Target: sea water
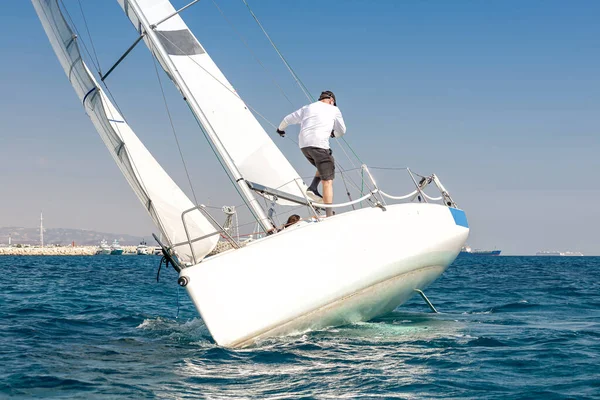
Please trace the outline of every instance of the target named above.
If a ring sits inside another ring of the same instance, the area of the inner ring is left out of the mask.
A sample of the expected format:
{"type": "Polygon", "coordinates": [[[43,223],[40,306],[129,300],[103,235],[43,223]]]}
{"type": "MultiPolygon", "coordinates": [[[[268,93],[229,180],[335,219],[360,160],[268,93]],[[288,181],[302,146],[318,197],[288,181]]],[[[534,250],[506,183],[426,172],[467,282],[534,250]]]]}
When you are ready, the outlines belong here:
{"type": "MultiPolygon", "coordinates": [[[[175,271],[162,269],[160,282],[155,281],[159,256],[32,257],[3,256],[0,265],[0,398],[205,398],[209,399],[250,398],[294,399],[299,398],[463,398],[467,399],[600,398],[600,257],[480,257],[460,258],[425,292],[440,313],[432,313],[418,295],[392,313],[372,321],[281,338],[270,339],[245,350],[231,350],[216,346],[185,292],[177,287],[175,271]]],[[[242,301],[237,312],[246,312],[242,301]]]]}

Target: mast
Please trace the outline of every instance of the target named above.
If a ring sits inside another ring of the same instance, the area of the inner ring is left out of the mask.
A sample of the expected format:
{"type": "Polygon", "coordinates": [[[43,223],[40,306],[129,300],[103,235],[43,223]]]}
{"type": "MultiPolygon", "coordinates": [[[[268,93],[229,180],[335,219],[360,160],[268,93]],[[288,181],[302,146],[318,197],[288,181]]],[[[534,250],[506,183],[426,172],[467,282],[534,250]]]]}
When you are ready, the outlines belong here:
{"type": "Polygon", "coordinates": [[[41,212],[40,217],[40,240],[41,246],[43,249],[44,245],[44,238],[43,231],[44,233],[43,222],[43,212],[41,212]]]}
{"type": "Polygon", "coordinates": [[[189,107],[216,150],[235,183],[238,187],[240,192],[248,204],[255,217],[265,232],[271,231],[274,227],[260,205],[240,172],[226,150],[215,131],[197,102],[192,92],[187,85],[181,74],[174,64],[155,31],[156,25],[151,25],[140,8],[136,0],[129,0],[125,3],[128,8],[133,10],[137,17],[139,22],[155,50],[154,55],[160,61],[161,65],[167,69],[170,77],[182,94],[189,107]]]}

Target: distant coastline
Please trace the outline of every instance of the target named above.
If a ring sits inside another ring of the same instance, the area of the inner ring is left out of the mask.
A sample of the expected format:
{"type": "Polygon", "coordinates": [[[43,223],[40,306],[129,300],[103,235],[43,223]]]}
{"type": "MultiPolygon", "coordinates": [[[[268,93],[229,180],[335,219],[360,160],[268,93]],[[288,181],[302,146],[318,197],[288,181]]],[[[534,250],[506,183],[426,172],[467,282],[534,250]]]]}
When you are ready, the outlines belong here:
{"type": "MultiPolygon", "coordinates": [[[[57,246],[39,247],[23,246],[21,247],[15,246],[9,247],[0,247],[0,256],[4,255],[7,256],[89,256],[94,255],[98,249],[98,246],[57,246]]],[[[136,254],[136,246],[122,246],[124,251],[123,254],[136,254]]]]}
{"type": "MultiPolygon", "coordinates": [[[[81,229],[63,228],[44,228],[44,247],[49,246],[71,246],[74,244],[77,246],[98,246],[102,240],[106,240],[109,244],[116,240],[123,246],[133,246],[139,244],[142,240],[152,241],[150,238],[126,234],[118,234],[81,229]]],[[[19,244],[23,246],[41,246],[41,240],[39,228],[9,227],[0,227],[0,246],[12,244],[13,247],[19,244]]]]}

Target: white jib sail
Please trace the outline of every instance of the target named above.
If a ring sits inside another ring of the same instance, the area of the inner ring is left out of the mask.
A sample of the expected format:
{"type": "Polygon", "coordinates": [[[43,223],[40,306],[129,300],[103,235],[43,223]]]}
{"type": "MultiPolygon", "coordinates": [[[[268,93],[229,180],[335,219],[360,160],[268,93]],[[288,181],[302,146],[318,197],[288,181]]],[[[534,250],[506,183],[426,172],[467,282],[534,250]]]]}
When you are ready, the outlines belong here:
{"type": "MultiPolygon", "coordinates": [[[[297,196],[302,197],[305,186],[296,171],[270,138],[232,86],[178,14],[173,15],[176,11],[169,0],[117,0],[140,35],[144,32],[144,24],[148,25],[153,29],[160,44],[165,50],[176,71],[183,79],[193,98],[187,101],[195,101],[201,110],[205,119],[213,130],[235,166],[245,180],[253,182],[297,196]],[[143,16],[136,15],[136,8],[143,16]],[[159,26],[152,26],[160,22],[159,26]],[[295,180],[300,184],[301,190],[295,180]]],[[[153,38],[146,35],[145,42],[153,53],[153,38]]],[[[169,66],[160,62],[170,76],[174,73],[169,66]]],[[[290,204],[285,201],[279,200],[280,204],[290,204]]]]}
{"type": "Polygon", "coordinates": [[[164,236],[169,245],[173,246],[180,261],[185,264],[192,264],[199,261],[214,249],[219,238],[218,234],[193,242],[192,249],[187,241],[186,228],[192,240],[214,233],[216,228],[197,210],[186,214],[185,225],[182,221],[182,212],[195,206],[163,169],[130,128],[121,115],[101,89],[82,59],[76,36],[66,22],[56,0],[32,0],[34,6],[54,50],[60,62],[91,120],[126,179],[164,236]]]}

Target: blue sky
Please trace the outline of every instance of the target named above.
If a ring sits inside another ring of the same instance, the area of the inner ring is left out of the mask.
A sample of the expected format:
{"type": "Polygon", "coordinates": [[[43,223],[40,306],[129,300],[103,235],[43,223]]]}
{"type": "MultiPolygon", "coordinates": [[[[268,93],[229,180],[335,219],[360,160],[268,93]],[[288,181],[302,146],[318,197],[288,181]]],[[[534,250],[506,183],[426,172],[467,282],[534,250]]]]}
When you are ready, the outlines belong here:
{"type": "MultiPolygon", "coordinates": [[[[501,249],[507,254],[532,254],[539,250],[568,250],[600,255],[600,211],[596,204],[600,194],[600,33],[598,1],[526,1],[293,1],[255,0],[249,4],[312,94],[333,89],[348,126],[347,140],[366,164],[389,167],[408,166],[424,175],[435,172],[470,219],[472,247],[501,249]]],[[[79,228],[148,236],[155,229],[113,162],[80,105],[55,56],[29,1],[11,1],[0,16],[0,48],[4,56],[0,68],[0,114],[2,195],[0,199],[0,226],[36,226],[42,209],[47,227],[79,228]]],[[[307,102],[240,0],[217,0],[220,7],[288,95],[288,103],[210,0],[203,0],[183,13],[183,18],[244,99],[274,123],[307,102]]],[[[107,82],[132,127],[183,188],[188,187],[166,114],[151,57],[145,46],[139,45],[107,82]]],[[[183,149],[200,201],[214,205],[240,204],[199,133],[191,114],[162,75],[179,137],[188,137],[183,149]]],[[[100,64],[105,71],[136,38],[135,31],[115,1],[81,0],[100,64]]],[[[273,138],[303,177],[313,172],[293,143],[273,138]]],[[[89,43],[77,0],[64,0],[84,39],[89,43]]],[[[386,184],[397,178],[385,176],[386,184]]],[[[178,8],[187,2],[173,1],[178,8]]],[[[388,190],[400,194],[407,190],[388,190]]]]}

